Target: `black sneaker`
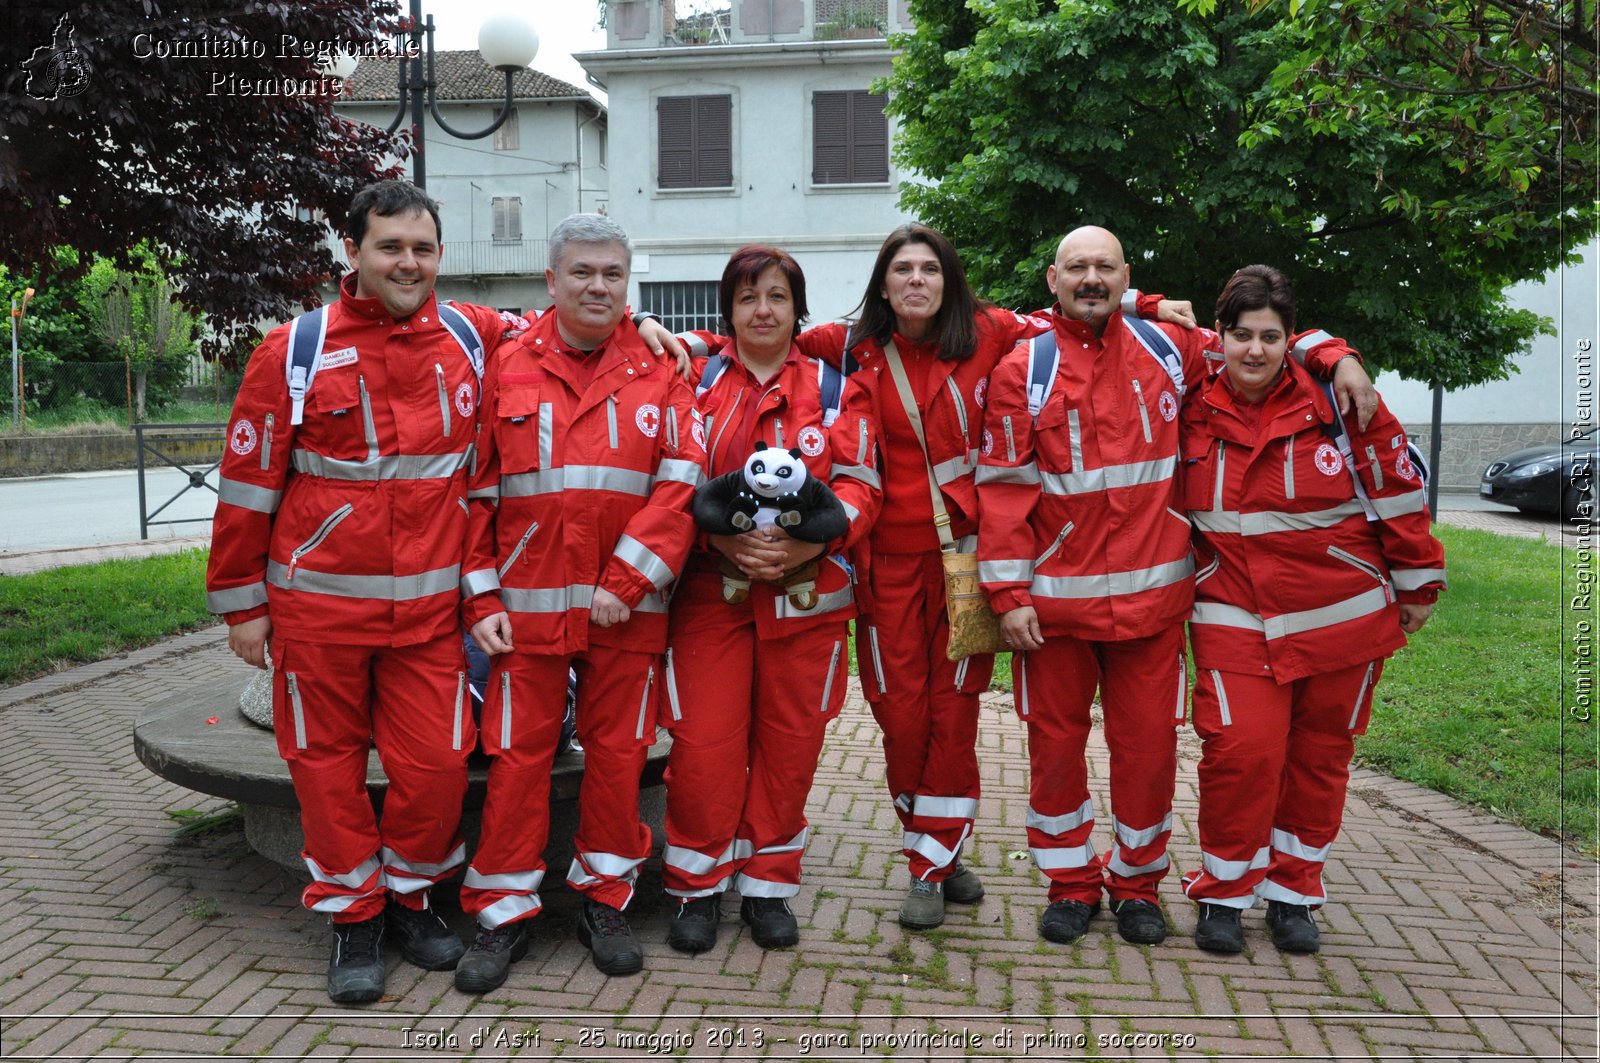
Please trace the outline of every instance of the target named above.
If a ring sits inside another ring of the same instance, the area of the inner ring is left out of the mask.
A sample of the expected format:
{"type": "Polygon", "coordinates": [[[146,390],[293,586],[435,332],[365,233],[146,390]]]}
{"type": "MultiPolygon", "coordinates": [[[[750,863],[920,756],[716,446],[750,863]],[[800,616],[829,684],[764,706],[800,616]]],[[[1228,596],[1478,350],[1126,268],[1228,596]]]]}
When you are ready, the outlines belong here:
{"type": "Polygon", "coordinates": [[[1194,938],[1196,945],[1204,951],[1222,954],[1237,954],[1243,951],[1244,941],[1240,909],[1219,904],[1201,903],[1194,938]]]}
{"type": "Polygon", "coordinates": [[[332,924],[333,936],[328,973],[328,994],[335,1003],[362,1003],[376,1001],[382,996],[385,985],[385,966],[383,957],[384,915],[380,914],[366,921],[332,924]]]}
{"type": "Polygon", "coordinates": [[[714,894],[709,896],[690,898],[680,903],[669,928],[667,938],[668,944],[677,951],[693,954],[704,952],[714,947],[717,940],[720,917],[720,897],[714,894]]]}
{"type": "Polygon", "coordinates": [[[1274,945],[1281,951],[1299,954],[1310,954],[1318,952],[1320,947],[1319,931],[1308,906],[1274,901],[1269,901],[1266,916],[1274,945]]]}
{"type": "Polygon", "coordinates": [[[591,949],[593,961],[597,968],[608,975],[620,975],[638,973],[643,968],[643,953],[623,912],[592,900],[585,899],[577,931],[580,942],[591,949]]]}
{"type": "Polygon", "coordinates": [[[1051,903],[1042,913],[1039,924],[1040,934],[1047,940],[1064,944],[1078,940],[1086,933],[1090,922],[1100,908],[1099,902],[1090,903],[1067,899],[1051,903]]]}
{"type": "Polygon", "coordinates": [[[388,901],[386,909],[387,928],[397,941],[403,957],[414,965],[430,971],[447,970],[454,968],[466,950],[459,936],[451,930],[431,907],[417,910],[408,907],[392,897],[388,901]]]}
{"type": "Polygon", "coordinates": [[[742,900],[740,914],[742,920],[750,927],[752,939],[763,949],[785,948],[797,945],[799,938],[797,922],[785,898],[747,897],[742,900]]]}
{"type": "Polygon", "coordinates": [[[1143,899],[1126,899],[1112,902],[1111,907],[1116,919],[1119,934],[1125,941],[1135,944],[1154,945],[1162,943],[1167,935],[1167,926],[1163,911],[1157,903],[1143,899]]]}
{"type": "Polygon", "coordinates": [[[524,919],[491,929],[479,926],[474,943],[455,967],[455,985],[458,990],[470,993],[484,993],[497,988],[505,982],[511,964],[524,957],[529,945],[528,920],[524,919]]]}

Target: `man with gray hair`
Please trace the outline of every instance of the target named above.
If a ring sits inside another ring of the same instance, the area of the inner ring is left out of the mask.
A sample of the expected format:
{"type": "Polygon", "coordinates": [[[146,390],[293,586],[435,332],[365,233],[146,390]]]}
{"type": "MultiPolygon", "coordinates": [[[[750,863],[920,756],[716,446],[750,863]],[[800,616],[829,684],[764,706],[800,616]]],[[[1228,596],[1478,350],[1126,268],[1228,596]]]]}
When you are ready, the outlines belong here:
{"type": "Polygon", "coordinates": [[[492,759],[480,842],[461,889],[462,906],[479,922],[477,940],[455,970],[458,989],[481,994],[504,983],[510,964],[527,951],[529,921],[539,913],[551,767],[564,710],[569,665],[578,675],[577,731],[587,758],[569,884],[585,896],[578,932],[600,970],[612,975],[639,972],[644,957],[624,915],[652,838],[638,815],[639,779],[655,730],[656,687],[667,632],[664,591],[683,566],[695,533],[689,503],[702,475],[704,429],[696,411],[693,391],[669,361],[651,352],[624,313],[632,246],[622,227],[600,215],[579,213],[561,222],[552,234],[546,277],[555,306],[515,341],[503,344],[487,364],[476,470],[471,482],[468,551],[463,575],[464,618],[478,644],[494,657],[480,734],[492,759]]]}

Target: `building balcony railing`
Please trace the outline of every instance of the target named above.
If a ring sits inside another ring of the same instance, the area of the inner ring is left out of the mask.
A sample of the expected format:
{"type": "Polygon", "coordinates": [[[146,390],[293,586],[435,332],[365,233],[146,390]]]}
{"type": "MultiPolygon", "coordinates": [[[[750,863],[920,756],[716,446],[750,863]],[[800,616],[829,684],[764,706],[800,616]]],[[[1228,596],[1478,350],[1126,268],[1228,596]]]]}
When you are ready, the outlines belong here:
{"type": "Polygon", "coordinates": [[[523,239],[518,241],[483,240],[473,241],[449,241],[445,243],[440,272],[443,277],[540,275],[546,268],[548,244],[546,240],[523,239]]]}
{"type": "Polygon", "coordinates": [[[910,30],[906,0],[613,0],[608,6],[608,47],[624,49],[707,46],[778,41],[884,39],[890,33],[910,30]]]}

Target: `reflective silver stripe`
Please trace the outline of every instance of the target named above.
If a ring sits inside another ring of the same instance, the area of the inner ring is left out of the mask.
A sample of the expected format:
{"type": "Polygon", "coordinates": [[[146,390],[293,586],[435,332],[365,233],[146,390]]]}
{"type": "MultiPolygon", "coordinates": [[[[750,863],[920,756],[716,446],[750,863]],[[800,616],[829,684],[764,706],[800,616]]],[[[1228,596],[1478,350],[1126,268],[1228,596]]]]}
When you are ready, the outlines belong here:
{"type": "Polygon", "coordinates": [[[1176,455],[1168,456],[1150,461],[1115,465],[1066,473],[1042,473],[1041,477],[1044,493],[1058,495],[1077,495],[1143,485],[1157,484],[1172,480],[1176,466],[1176,455]]]}
{"type": "Polygon", "coordinates": [[[1135,594],[1179,583],[1189,578],[1193,572],[1193,560],[1189,555],[1179,560],[1137,570],[1079,576],[1050,577],[1035,575],[1030,590],[1036,596],[1060,599],[1076,599],[1135,594]]]}
{"type": "Polygon", "coordinates": [[[659,464],[655,477],[656,482],[666,481],[681,482],[693,487],[697,486],[704,480],[704,472],[699,463],[682,459],[663,459],[659,464]]]}
{"type": "Polygon", "coordinates": [[[615,450],[619,447],[617,416],[617,403],[614,396],[608,396],[606,403],[609,448],[615,450]]]}
{"type": "Polygon", "coordinates": [[[1082,450],[1082,438],[1080,412],[1076,409],[1069,409],[1068,416],[1069,451],[1072,465],[1074,469],[1082,469],[1084,465],[1082,450]]]}
{"type": "Polygon", "coordinates": [[[458,674],[458,680],[453,715],[452,738],[452,749],[458,751],[462,748],[463,736],[463,710],[467,686],[467,674],[461,670],[458,674]]]}
{"type": "Polygon", "coordinates": [[[833,464],[830,471],[830,479],[843,476],[856,479],[876,489],[881,489],[881,478],[876,470],[863,464],[855,464],[849,465],[833,464]]]}
{"type": "Polygon", "coordinates": [[[1092,798],[1087,798],[1075,811],[1053,816],[1045,816],[1039,813],[1030,805],[1026,811],[1025,828],[1036,829],[1053,836],[1059,836],[1095,820],[1095,811],[1092,798]]]}
{"type": "Polygon", "coordinates": [[[1190,514],[1194,526],[1206,532],[1251,536],[1283,532],[1330,528],[1350,518],[1362,516],[1363,510],[1359,503],[1353,500],[1328,509],[1301,513],[1280,511],[1240,512],[1227,510],[1196,511],[1190,514]]]}
{"type": "Polygon", "coordinates": [[[1265,633],[1265,625],[1261,616],[1239,607],[1224,603],[1197,600],[1190,618],[1191,624],[1203,624],[1237,628],[1265,633]]]}
{"type": "Polygon", "coordinates": [[[1112,820],[1113,831],[1119,843],[1128,848],[1139,848],[1152,844],[1164,833],[1171,832],[1173,820],[1170,810],[1157,825],[1146,828],[1138,829],[1132,828],[1122,823],[1113,815],[1112,820]]]}
{"type": "Polygon", "coordinates": [[[283,492],[227,478],[219,478],[218,494],[221,502],[241,508],[261,513],[270,514],[275,512],[283,492]]]}
{"type": "Polygon", "coordinates": [[[547,469],[553,465],[553,442],[554,424],[553,403],[547,402],[539,404],[538,443],[540,468],[547,469]]]}
{"type": "Polygon", "coordinates": [[[268,603],[267,585],[264,581],[240,587],[209,591],[206,596],[207,610],[213,613],[220,614],[245,611],[268,603]]]}
{"type": "Polygon", "coordinates": [[[682,715],[677,688],[677,684],[673,659],[673,649],[669,646],[665,651],[666,671],[665,678],[670,710],[673,721],[682,720],[682,715]]]}
{"type": "Polygon", "coordinates": [[[386,880],[391,877],[391,872],[399,872],[406,875],[430,879],[437,878],[449,872],[464,862],[466,855],[465,843],[459,843],[444,860],[436,863],[411,862],[391,848],[385,847],[380,850],[380,858],[385,866],[385,874],[386,880]]]}
{"type": "Polygon", "coordinates": [[[670,566],[646,545],[629,535],[624,534],[618,541],[614,551],[615,556],[632,567],[659,589],[665,587],[675,576],[670,566]]]}
{"type": "Polygon", "coordinates": [[[1230,707],[1221,674],[1218,670],[1212,669],[1209,672],[1216,692],[1221,720],[1223,726],[1232,726],[1230,707]]]}
{"type": "Polygon", "coordinates": [[[1136,877],[1162,871],[1170,867],[1170,858],[1165,854],[1155,860],[1143,865],[1129,865],[1121,858],[1119,849],[1108,862],[1107,867],[1109,871],[1123,877],[1136,877]]]}
{"type": "Polygon", "coordinates": [[[941,487],[958,480],[971,471],[975,463],[973,459],[975,455],[970,451],[968,454],[940,462],[932,467],[935,480],[941,487]]]}
{"type": "Polygon", "coordinates": [[[381,864],[378,856],[374,854],[351,871],[343,874],[334,875],[327,872],[312,858],[307,856],[305,861],[313,879],[318,882],[333,885],[339,885],[354,889],[364,885],[381,871],[381,864]]]}
{"type": "Polygon", "coordinates": [[[406,576],[370,575],[352,575],[322,572],[301,567],[295,569],[293,584],[287,579],[287,566],[269,560],[267,578],[269,583],[283,589],[344,597],[394,601],[410,601],[445,593],[457,593],[459,585],[459,564],[406,576]]]}
{"type": "Polygon", "coordinates": [[[501,476],[499,491],[501,498],[526,497],[555,493],[565,490],[607,490],[645,497],[651,492],[652,478],[645,473],[602,466],[565,466],[558,468],[501,476]]]}
{"type": "Polygon", "coordinates": [[[848,519],[852,524],[860,518],[861,512],[855,507],[849,503],[841,499],[840,503],[844,510],[848,519]]]}
{"type": "Polygon", "coordinates": [[[1293,456],[1296,436],[1291,435],[1286,442],[1285,451],[1284,474],[1284,492],[1287,499],[1292,500],[1296,497],[1295,490],[1293,456]]]}
{"type": "Polygon", "coordinates": [[[496,482],[495,484],[470,490],[467,497],[470,499],[487,500],[493,500],[497,501],[499,497],[499,486],[496,482]]]}
{"type": "Polygon", "coordinates": [[[778,618],[795,618],[814,617],[827,612],[849,609],[855,604],[852,590],[848,586],[839,590],[818,595],[818,601],[812,609],[806,610],[796,609],[790,602],[787,596],[774,596],[775,614],[778,618]]]}
{"type": "Polygon", "coordinates": [[[637,868],[643,863],[643,858],[632,859],[605,852],[584,852],[576,854],[567,881],[577,884],[591,884],[601,881],[600,876],[611,879],[625,879],[631,881],[637,868]]]}
{"type": "Polygon", "coordinates": [[[828,710],[836,673],[843,646],[843,640],[835,642],[823,690],[819,712],[825,714],[828,710]]]}
{"type": "MultiPolygon", "coordinates": [[[[808,844],[809,827],[800,829],[799,833],[786,842],[781,842],[755,850],[755,854],[775,854],[787,852],[803,852],[808,844]]],[[[749,842],[745,840],[744,845],[749,846],[749,842]]]]}
{"type": "Polygon", "coordinates": [[[735,838],[720,855],[713,857],[696,850],[669,844],[663,848],[662,859],[663,864],[677,868],[691,875],[702,876],[735,861],[748,859],[753,853],[752,843],[746,839],[735,838]]]}
{"type": "Polygon", "coordinates": [[[1028,559],[1006,559],[993,561],[980,561],[978,566],[980,583],[1011,582],[1030,582],[1033,577],[1033,562],[1028,559]]]}
{"type": "Polygon", "coordinates": [[[936,867],[946,867],[953,863],[959,854],[961,844],[966,838],[970,828],[963,827],[961,837],[954,847],[946,847],[931,835],[926,833],[907,831],[903,833],[902,849],[919,853],[927,859],[936,867]]]}
{"type": "Polygon", "coordinates": [[[545,873],[543,870],[485,874],[470,866],[464,876],[462,885],[468,888],[483,890],[526,891],[535,891],[540,887],[545,873]]]}
{"type": "Polygon", "coordinates": [[[876,626],[868,626],[869,648],[878,689],[882,693],[886,692],[886,684],[881,654],[876,626]]]}
{"type": "Polygon", "coordinates": [[[962,440],[969,437],[969,428],[964,399],[953,376],[948,376],[945,381],[954,403],[958,420],[958,429],[962,440]]]}
{"type": "Polygon", "coordinates": [[[303,750],[307,748],[307,739],[303,703],[296,673],[290,672],[286,674],[286,684],[291,706],[296,748],[303,750]]]}
{"type": "Polygon", "coordinates": [[[654,680],[654,666],[652,663],[647,672],[646,681],[639,708],[638,721],[636,728],[636,740],[644,739],[644,734],[647,711],[651,702],[651,696],[654,680]]]}
{"type": "Polygon", "coordinates": [[[677,338],[687,349],[691,357],[708,357],[710,353],[708,345],[702,338],[691,333],[677,334],[677,338]]]}
{"type": "Polygon", "coordinates": [[[958,662],[953,681],[953,686],[957,691],[961,690],[965,683],[970,661],[970,657],[964,657],[958,662]]]}
{"type": "Polygon", "coordinates": [[[1376,662],[1369,662],[1364,675],[1363,681],[1354,704],[1347,730],[1354,730],[1359,718],[1362,704],[1366,697],[1372,681],[1372,676],[1376,662]]]}
{"type": "Polygon", "coordinates": [[[375,891],[369,891],[363,894],[349,895],[338,895],[318,900],[309,906],[310,910],[323,912],[334,913],[343,911],[354,905],[357,901],[375,891]]]}
{"type": "Polygon", "coordinates": [[[978,799],[966,797],[945,797],[922,795],[913,796],[912,815],[936,818],[971,820],[975,818],[978,807],[978,799]]]}
{"type": "Polygon", "coordinates": [[[1041,481],[1041,475],[1035,463],[1031,461],[1017,466],[1002,466],[982,465],[976,470],[975,481],[978,486],[998,483],[1013,483],[1023,485],[1038,485],[1041,481]]]}
{"type": "Polygon", "coordinates": [[[1202,583],[1216,573],[1220,567],[1220,555],[1214,557],[1205,567],[1197,571],[1195,579],[1197,588],[1202,583]]]}
{"type": "Polygon", "coordinates": [[[510,674],[503,671],[501,689],[502,713],[500,745],[502,749],[510,748],[512,737],[512,702],[511,697],[510,674]]]}
{"type": "Polygon", "coordinates": [[[1087,867],[1096,857],[1096,851],[1092,841],[1081,846],[1052,848],[1031,847],[1030,851],[1037,867],[1043,871],[1087,867]]]}
{"type": "Polygon", "coordinates": [[[1236,881],[1252,870],[1268,867],[1270,860],[1270,847],[1262,846],[1248,861],[1234,860],[1226,860],[1202,850],[1202,865],[1207,874],[1220,881],[1236,881]]]}
{"type": "MultiPolygon", "coordinates": [[[[500,593],[502,603],[509,612],[537,613],[558,613],[573,609],[588,609],[592,605],[595,586],[587,584],[576,584],[565,587],[547,588],[524,588],[502,587],[500,593]]],[[[630,610],[636,613],[666,613],[666,604],[659,593],[650,593],[630,610]]]]}
{"type": "Polygon", "coordinates": [[[734,876],[733,885],[743,897],[758,897],[776,899],[785,899],[796,896],[799,890],[798,885],[753,877],[741,871],[734,876]]]}
{"type": "Polygon", "coordinates": [[[1225,479],[1225,441],[1218,440],[1217,449],[1217,461],[1215,475],[1213,510],[1222,510],[1225,479]]]}
{"type": "Polygon", "coordinates": [[[1390,569],[1390,577],[1396,589],[1408,591],[1420,589],[1428,584],[1436,582],[1445,583],[1445,569],[1428,569],[1390,569]]]}
{"type": "Polygon", "coordinates": [[[1373,508],[1381,519],[1389,519],[1423,511],[1426,507],[1425,491],[1417,490],[1400,495],[1382,498],[1374,497],[1370,499],[1373,508]]]}
{"type": "Polygon", "coordinates": [[[542,900],[535,894],[519,894],[504,897],[481,911],[476,916],[477,923],[488,929],[492,929],[542,908],[542,900]]]}
{"type": "MultiPolygon", "coordinates": [[[[1310,895],[1301,894],[1280,885],[1268,878],[1256,887],[1256,893],[1263,900],[1308,906],[1320,906],[1326,902],[1326,894],[1310,895]]],[[[1323,882],[1319,874],[1318,883],[1320,888],[1323,882]]]]}
{"type": "Polygon", "coordinates": [[[302,474],[328,479],[352,481],[449,479],[470,464],[473,451],[470,446],[465,451],[430,455],[383,455],[361,461],[336,459],[304,449],[295,449],[292,458],[293,467],[302,474]]]}
{"type": "Polygon", "coordinates": [[[460,589],[462,596],[466,598],[500,589],[500,582],[498,574],[494,569],[485,569],[472,571],[462,576],[460,582],[460,589]]]}
{"type": "Polygon", "coordinates": [[[1297,363],[1304,366],[1306,358],[1311,349],[1333,338],[1329,333],[1321,330],[1315,330],[1301,338],[1292,349],[1291,354],[1297,363]]]}
{"type": "Polygon", "coordinates": [[[1382,611],[1390,602],[1386,587],[1378,587],[1351,598],[1321,608],[1280,615],[1265,620],[1265,633],[1268,640],[1327,627],[1382,611]]]}
{"type": "Polygon", "coordinates": [[[464,513],[470,517],[470,508],[465,498],[459,497],[458,496],[457,501],[464,513]]]}
{"type": "Polygon", "coordinates": [[[1324,862],[1332,846],[1310,847],[1293,834],[1274,827],[1271,836],[1271,847],[1277,851],[1298,859],[1310,862],[1324,862]]]}

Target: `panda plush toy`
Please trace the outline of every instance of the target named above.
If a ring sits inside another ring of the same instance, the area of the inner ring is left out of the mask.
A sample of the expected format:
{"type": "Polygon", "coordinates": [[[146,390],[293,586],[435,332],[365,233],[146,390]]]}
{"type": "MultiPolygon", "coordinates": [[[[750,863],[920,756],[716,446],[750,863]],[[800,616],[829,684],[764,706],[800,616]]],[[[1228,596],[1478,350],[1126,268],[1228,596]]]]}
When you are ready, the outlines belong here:
{"type": "MultiPolygon", "coordinates": [[[[780,527],[795,540],[820,544],[842,537],[848,529],[848,518],[841,502],[827,484],[811,476],[798,449],[786,451],[759,441],[742,469],[713,478],[695,490],[692,511],[698,528],[710,534],[734,535],[768,526],[780,527]]],[[[793,607],[807,611],[817,604],[816,585],[817,561],[811,561],[785,576],[783,587],[793,607]]],[[[721,562],[724,601],[735,605],[747,599],[751,581],[726,557],[721,562]]]]}

